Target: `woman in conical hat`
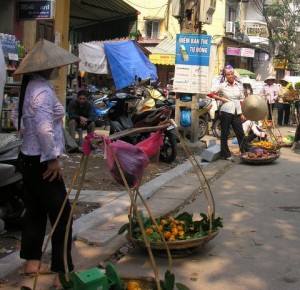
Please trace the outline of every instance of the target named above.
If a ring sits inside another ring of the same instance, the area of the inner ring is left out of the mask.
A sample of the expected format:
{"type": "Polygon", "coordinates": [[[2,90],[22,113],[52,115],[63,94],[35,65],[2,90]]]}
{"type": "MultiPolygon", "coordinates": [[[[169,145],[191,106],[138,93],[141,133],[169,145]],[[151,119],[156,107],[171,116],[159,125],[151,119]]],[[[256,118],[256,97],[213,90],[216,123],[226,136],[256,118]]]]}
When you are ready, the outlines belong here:
{"type": "MultiPolygon", "coordinates": [[[[19,128],[23,129],[23,141],[18,161],[23,178],[25,189],[26,211],[24,219],[24,225],[22,233],[20,257],[26,261],[24,270],[26,274],[50,271],[44,263],[38,268],[42,253],[42,249],[48,217],[53,227],[67,193],[63,179],[59,159],[64,151],[64,138],[62,120],[64,116],[64,108],[55,96],[54,86],[49,81],[55,77],[56,68],[80,61],[76,56],[51,42],[41,39],[35,45],[21,63],[15,74],[23,74],[19,106],[19,128]]],[[[64,264],[64,239],[66,232],[66,226],[70,211],[70,203],[67,202],[52,237],[52,258],[50,270],[54,272],[65,272],[72,271],[74,267],[72,262],[71,251],[71,243],[72,235],[70,230],[66,252],[67,262],[66,268],[64,264]]],[[[59,286],[59,280],[56,275],[52,286],[59,286]]]]}
{"type": "Polygon", "coordinates": [[[275,77],[271,75],[264,80],[264,85],[260,93],[262,94],[266,101],[268,106],[268,120],[272,120],[272,115],[275,105],[275,104],[278,99],[278,88],[276,84],[276,77],[275,77]]]}

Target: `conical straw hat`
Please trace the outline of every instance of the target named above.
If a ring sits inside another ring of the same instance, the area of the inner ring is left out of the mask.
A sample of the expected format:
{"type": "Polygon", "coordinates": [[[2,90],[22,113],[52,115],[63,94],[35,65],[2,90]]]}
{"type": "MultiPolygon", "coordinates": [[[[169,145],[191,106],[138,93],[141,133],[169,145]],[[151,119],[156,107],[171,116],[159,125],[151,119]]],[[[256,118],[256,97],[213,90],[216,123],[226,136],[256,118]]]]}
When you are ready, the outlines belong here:
{"type": "Polygon", "coordinates": [[[268,109],[266,101],[259,95],[251,95],[247,97],[246,97],[242,105],[242,112],[245,117],[249,120],[254,121],[258,121],[264,119],[268,112],[268,109]]]}
{"type": "Polygon", "coordinates": [[[276,77],[271,75],[269,76],[263,81],[266,82],[269,80],[273,80],[275,82],[276,81],[276,77]]]}
{"type": "Polygon", "coordinates": [[[80,59],[68,51],[57,45],[51,42],[44,39],[40,39],[34,46],[22,61],[17,69],[14,74],[22,74],[35,72],[63,66],[80,61],[80,59]]]}

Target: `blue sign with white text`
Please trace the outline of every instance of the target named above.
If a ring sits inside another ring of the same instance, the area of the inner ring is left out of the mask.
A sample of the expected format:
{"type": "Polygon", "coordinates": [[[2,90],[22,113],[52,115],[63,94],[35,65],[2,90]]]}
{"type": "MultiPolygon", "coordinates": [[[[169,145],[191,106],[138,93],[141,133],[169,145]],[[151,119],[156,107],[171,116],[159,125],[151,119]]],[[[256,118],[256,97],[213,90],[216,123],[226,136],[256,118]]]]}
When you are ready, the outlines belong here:
{"type": "Polygon", "coordinates": [[[51,14],[52,8],[52,2],[54,1],[19,1],[18,4],[18,15],[19,19],[47,19],[52,18],[52,12],[51,14]]]}
{"type": "Polygon", "coordinates": [[[186,65],[209,66],[209,62],[211,42],[211,35],[183,34],[177,34],[176,45],[176,51],[175,64],[186,65]]]}

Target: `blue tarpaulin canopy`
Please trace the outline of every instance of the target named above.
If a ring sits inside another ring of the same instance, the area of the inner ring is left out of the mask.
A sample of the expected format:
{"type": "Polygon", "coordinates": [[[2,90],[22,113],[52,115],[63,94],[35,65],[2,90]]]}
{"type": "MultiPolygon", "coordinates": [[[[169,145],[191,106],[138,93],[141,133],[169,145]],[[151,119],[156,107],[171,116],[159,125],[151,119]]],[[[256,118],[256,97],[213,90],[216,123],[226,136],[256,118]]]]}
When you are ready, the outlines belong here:
{"type": "Polygon", "coordinates": [[[105,52],[112,74],[116,88],[117,89],[121,89],[130,85],[135,82],[137,77],[139,77],[142,79],[151,78],[152,81],[156,81],[158,77],[157,76],[157,71],[155,65],[151,63],[134,41],[130,40],[122,41],[104,42],[104,46],[105,52]]]}

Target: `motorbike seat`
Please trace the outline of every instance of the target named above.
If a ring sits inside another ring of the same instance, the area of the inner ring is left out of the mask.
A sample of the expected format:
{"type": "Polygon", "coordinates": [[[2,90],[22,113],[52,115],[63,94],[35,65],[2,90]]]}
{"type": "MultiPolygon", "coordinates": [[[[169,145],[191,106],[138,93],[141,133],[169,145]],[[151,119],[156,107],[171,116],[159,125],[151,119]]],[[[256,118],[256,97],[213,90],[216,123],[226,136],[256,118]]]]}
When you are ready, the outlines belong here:
{"type": "Polygon", "coordinates": [[[119,120],[120,124],[123,128],[123,130],[130,129],[134,126],[133,125],[131,118],[124,116],[119,116],[119,120]]]}
{"type": "Polygon", "coordinates": [[[204,109],[210,107],[212,102],[211,100],[201,100],[199,103],[199,109],[204,109]]]}
{"type": "Polygon", "coordinates": [[[152,110],[148,110],[140,112],[137,112],[132,115],[132,119],[133,123],[135,123],[146,118],[148,116],[157,111],[158,110],[154,109],[152,110]]]}

